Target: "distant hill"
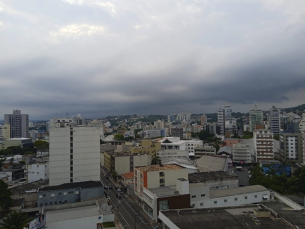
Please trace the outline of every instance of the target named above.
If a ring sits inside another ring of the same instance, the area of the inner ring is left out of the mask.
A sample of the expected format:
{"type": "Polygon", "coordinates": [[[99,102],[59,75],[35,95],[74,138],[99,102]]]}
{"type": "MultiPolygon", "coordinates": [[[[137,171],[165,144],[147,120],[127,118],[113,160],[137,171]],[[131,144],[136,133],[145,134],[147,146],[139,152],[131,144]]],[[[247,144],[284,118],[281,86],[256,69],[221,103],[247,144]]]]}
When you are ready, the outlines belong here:
{"type": "Polygon", "coordinates": [[[288,112],[299,113],[303,113],[305,109],[305,104],[300,105],[295,107],[288,108],[284,108],[283,111],[288,112]]]}

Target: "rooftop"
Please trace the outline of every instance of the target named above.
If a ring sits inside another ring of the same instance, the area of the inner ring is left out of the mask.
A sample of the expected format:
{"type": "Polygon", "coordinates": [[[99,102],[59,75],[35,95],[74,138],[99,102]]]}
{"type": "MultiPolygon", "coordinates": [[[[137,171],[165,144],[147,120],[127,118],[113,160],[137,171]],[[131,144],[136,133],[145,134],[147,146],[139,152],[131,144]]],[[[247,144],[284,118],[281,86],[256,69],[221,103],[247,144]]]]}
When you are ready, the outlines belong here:
{"type": "Polygon", "coordinates": [[[134,172],[127,172],[129,173],[125,173],[120,176],[122,176],[126,178],[127,179],[133,179],[134,177],[134,172]]]}
{"type": "Polygon", "coordinates": [[[216,171],[220,171],[225,169],[227,161],[227,157],[208,155],[202,155],[197,161],[197,166],[200,172],[216,171]]]}
{"type": "Polygon", "coordinates": [[[193,173],[188,175],[189,182],[192,183],[204,182],[207,180],[209,180],[219,178],[234,178],[238,179],[238,177],[236,174],[228,172],[220,171],[214,171],[210,172],[205,172],[193,173]]]}
{"type": "Polygon", "coordinates": [[[247,211],[252,211],[258,208],[255,204],[251,207],[233,208],[202,209],[184,209],[180,210],[178,215],[177,210],[170,210],[162,211],[163,214],[176,225],[179,229],[199,229],[203,228],[203,224],[205,229],[240,229],[244,228],[251,229],[258,229],[256,228],[265,229],[279,229],[277,228],[286,229],[291,229],[291,227],[281,221],[275,221],[268,217],[264,218],[259,218],[261,225],[256,225],[252,218],[250,214],[244,214],[243,212],[247,211]]]}
{"type": "Polygon", "coordinates": [[[252,185],[254,186],[249,186],[241,187],[226,189],[216,190],[212,190],[210,193],[210,198],[216,198],[230,196],[245,194],[257,192],[261,192],[268,191],[268,189],[260,185],[252,185]]]}
{"type": "Polygon", "coordinates": [[[185,169],[177,165],[171,164],[166,164],[161,166],[159,165],[153,165],[141,167],[139,167],[135,168],[143,172],[159,171],[166,170],[170,170],[185,169]]]}
{"type": "Polygon", "coordinates": [[[84,181],[86,182],[81,182],[67,183],[60,185],[54,186],[50,186],[43,188],[39,189],[39,191],[40,191],[59,190],[60,189],[77,188],[90,188],[103,186],[102,185],[100,181],[84,181]]]}

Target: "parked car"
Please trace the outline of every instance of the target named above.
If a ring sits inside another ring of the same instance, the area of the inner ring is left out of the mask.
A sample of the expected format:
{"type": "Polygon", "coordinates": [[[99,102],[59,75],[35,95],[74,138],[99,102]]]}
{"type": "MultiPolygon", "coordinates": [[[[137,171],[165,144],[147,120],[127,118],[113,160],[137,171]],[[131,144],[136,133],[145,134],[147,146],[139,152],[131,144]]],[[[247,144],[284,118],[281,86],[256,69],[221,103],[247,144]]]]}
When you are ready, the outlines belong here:
{"type": "Polygon", "coordinates": [[[123,191],[119,188],[118,187],[117,192],[121,192],[123,191]]]}
{"type": "Polygon", "coordinates": [[[108,186],[106,185],[105,184],[104,189],[108,189],[108,186]]]}
{"type": "Polygon", "coordinates": [[[111,185],[109,185],[109,189],[113,189],[113,186],[111,185]]]}
{"type": "Polygon", "coordinates": [[[119,193],[117,193],[116,196],[117,198],[121,198],[121,194],[119,193]]]}

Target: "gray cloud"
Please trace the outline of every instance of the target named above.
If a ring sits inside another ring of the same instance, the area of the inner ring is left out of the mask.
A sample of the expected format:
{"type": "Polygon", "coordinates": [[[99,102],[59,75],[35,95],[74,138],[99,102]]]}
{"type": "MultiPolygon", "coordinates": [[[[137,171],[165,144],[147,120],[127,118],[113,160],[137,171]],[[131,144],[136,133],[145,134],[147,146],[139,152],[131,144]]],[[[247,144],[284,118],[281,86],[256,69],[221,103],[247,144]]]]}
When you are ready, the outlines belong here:
{"type": "Polygon", "coordinates": [[[305,13],[305,3],[298,1],[293,2],[272,0],[256,1],[230,1],[224,5],[222,1],[178,1],[174,3],[167,1],[143,1],[137,4],[117,0],[107,1],[76,0],[54,1],[45,5],[36,0],[32,0],[32,5],[19,5],[17,0],[5,4],[0,0],[0,43],[0,90],[1,116],[17,108],[29,114],[31,118],[49,118],[57,116],[64,116],[67,111],[72,115],[80,113],[86,117],[101,117],[113,114],[164,114],[188,111],[195,113],[213,112],[226,101],[232,104],[234,111],[247,111],[256,103],[264,110],[274,104],[283,108],[296,105],[303,101],[299,98],[304,94],[305,76],[304,55],[305,26],[302,19],[305,13]]]}

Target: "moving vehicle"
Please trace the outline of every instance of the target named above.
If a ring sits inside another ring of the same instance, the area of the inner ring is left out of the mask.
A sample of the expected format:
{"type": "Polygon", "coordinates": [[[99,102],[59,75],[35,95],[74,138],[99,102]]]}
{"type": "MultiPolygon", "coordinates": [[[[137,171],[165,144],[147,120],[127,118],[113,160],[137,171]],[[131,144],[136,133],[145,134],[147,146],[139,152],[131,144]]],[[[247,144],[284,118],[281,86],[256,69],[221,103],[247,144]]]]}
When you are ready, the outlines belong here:
{"type": "Polygon", "coordinates": [[[121,194],[119,193],[117,193],[116,196],[117,198],[121,198],[121,194]]]}

